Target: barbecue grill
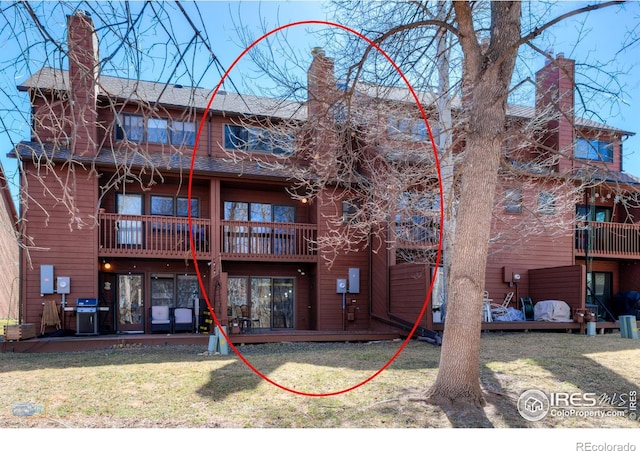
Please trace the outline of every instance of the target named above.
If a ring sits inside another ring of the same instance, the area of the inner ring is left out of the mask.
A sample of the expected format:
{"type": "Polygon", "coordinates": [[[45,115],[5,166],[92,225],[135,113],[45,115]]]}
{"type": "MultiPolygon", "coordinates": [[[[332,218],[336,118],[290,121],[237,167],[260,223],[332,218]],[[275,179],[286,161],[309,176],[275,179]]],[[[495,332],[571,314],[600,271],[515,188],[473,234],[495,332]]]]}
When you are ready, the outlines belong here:
{"type": "Polygon", "coordinates": [[[98,335],[98,299],[88,298],[78,298],[76,305],[76,335],[98,335]]]}

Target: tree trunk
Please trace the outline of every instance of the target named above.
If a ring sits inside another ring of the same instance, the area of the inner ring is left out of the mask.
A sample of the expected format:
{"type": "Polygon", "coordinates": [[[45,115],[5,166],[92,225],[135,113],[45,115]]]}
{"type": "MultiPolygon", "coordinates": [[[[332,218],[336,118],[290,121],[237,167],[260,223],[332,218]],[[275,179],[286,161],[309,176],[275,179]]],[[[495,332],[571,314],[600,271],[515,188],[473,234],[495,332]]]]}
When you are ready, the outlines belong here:
{"type": "Polygon", "coordinates": [[[516,2],[491,2],[491,41],[485,48],[478,43],[473,25],[472,10],[468,2],[455,2],[456,18],[464,56],[463,75],[463,100],[468,120],[465,149],[465,155],[449,283],[447,310],[439,370],[436,381],[428,393],[428,399],[435,403],[452,403],[482,407],[485,403],[480,386],[479,362],[482,304],[493,208],[505,125],[507,96],[516,56],[515,44],[520,37],[520,5],[516,2]]]}

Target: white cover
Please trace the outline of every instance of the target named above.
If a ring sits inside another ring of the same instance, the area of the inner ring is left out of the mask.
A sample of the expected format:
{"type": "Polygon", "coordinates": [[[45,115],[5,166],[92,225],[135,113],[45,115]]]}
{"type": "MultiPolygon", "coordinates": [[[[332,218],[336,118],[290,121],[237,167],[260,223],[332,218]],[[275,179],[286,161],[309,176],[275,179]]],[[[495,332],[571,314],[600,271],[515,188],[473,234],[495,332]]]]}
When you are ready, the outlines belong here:
{"type": "Polygon", "coordinates": [[[176,308],[174,311],[174,318],[176,323],[191,323],[192,321],[192,312],[190,308],[176,308]]]}
{"type": "Polygon", "coordinates": [[[535,303],[534,308],[534,320],[537,321],[564,322],[572,322],[570,308],[566,302],[558,300],[546,300],[535,303]]]}

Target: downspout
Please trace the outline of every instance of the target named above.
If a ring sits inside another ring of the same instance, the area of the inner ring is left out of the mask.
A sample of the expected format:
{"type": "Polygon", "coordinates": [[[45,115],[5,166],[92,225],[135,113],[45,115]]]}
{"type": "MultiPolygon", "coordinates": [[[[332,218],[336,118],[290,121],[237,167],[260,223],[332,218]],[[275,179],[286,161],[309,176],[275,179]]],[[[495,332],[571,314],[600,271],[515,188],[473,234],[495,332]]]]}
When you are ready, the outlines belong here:
{"type": "Polygon", "coordinates": [[[588,214],[585,230],[586,234],[585,247],[585,265],[586,271],[585,288],[585,304],[587,300],[589,293],[588,284],[589,286],[589,249],[591,242],[591,227],[590,225],[592,214],[590,202],[591,190],[588,186],[586,189],[586,207],[588,214]]]}

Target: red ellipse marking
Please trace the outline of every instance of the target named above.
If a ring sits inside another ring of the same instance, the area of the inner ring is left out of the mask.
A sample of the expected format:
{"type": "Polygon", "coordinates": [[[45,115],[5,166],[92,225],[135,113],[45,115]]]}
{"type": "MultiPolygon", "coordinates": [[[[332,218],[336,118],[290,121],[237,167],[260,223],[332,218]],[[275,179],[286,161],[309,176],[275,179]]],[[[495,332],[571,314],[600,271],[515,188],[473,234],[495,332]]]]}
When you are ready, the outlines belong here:
{"type": "MultiPolygon", "coordinates": [[[[197,255],[193,235],[191,204],[193,173],[198,145],[207,114],[216,95],[229,73],[242,58],[256,45],[270,36],[285,29],[302,25],[322,25],[338,28],[353,34],[364,40],[384,57],[398,73],[406,84],[418,107],[427,128],[432,145],[436,163],[440,192],[440,223],[444,225],[444,202],[441,175],[440,164],[431,129],[424,110],[413,88],[404,74],[393,60],[374,42],[360,33],[350,28],[340,24],[327,21],[315,20],[308,20],[291,23],[281,26],[263,35],[246,48],[234,61],[216,86],[208,103],[197,132],[190,168],[188,184],[188,210],[189,238],[195,270],[198,278],[198,282],[209,310],[219,331],[223,334],[229,345],[246,366],[265,381],[283,390],[294,394],[312,397],[323,397],[334,396],[346,393],[362,386],[371,381],[389,367],[404,349],[415,332],[428,306],[428,302],[435,283],[436,277],[432,279],[428,292],[419,315],[409,334],[395,354],[376,372],[364,380],[350,387],[333,392],[319,393],[302,392],[282,385],[272,380],[257,369],[240,353],[224,331],[211,305],[197,262],[197,255]]],[[[444,231],[440,228],[436,260],[435,265],[439,266],[444,231]]]]}

